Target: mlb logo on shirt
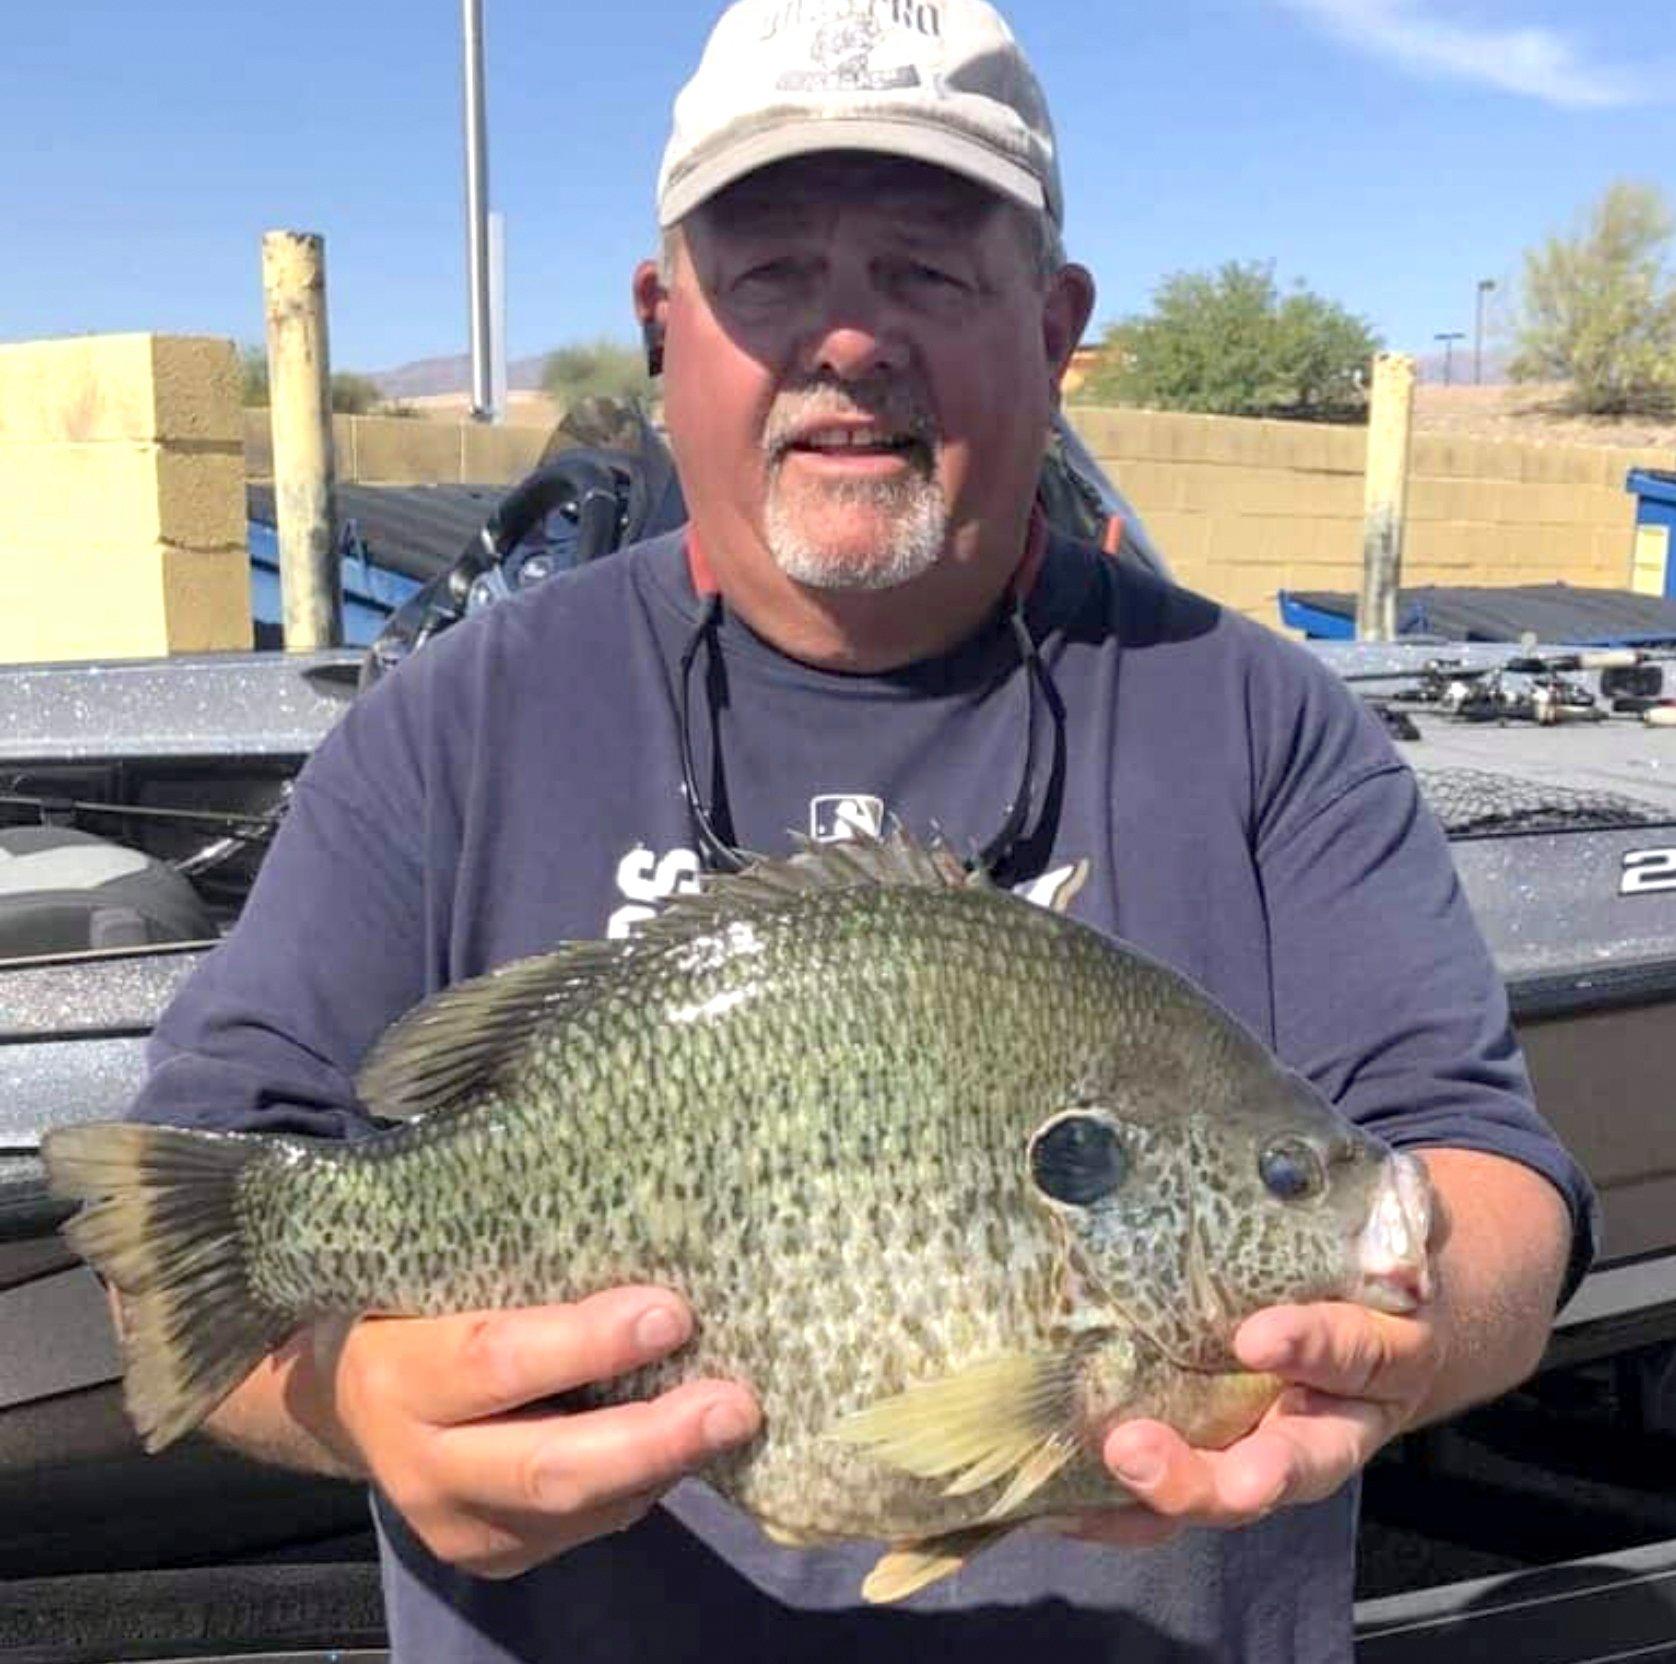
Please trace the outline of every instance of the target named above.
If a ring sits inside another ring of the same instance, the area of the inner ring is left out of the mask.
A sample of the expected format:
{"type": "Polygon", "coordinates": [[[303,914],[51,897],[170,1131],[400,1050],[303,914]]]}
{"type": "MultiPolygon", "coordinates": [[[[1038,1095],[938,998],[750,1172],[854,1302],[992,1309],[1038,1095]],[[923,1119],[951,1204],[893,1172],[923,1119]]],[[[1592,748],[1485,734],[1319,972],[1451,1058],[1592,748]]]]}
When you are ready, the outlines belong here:
{"type": "Polygon", "coordinates": [[[810,800],[810,835],[817,842],[843,841],[853,839],[859,834],[877,837],[883,833],[884,806],[881,798],[863,794],[824,794],[810,800]]]}

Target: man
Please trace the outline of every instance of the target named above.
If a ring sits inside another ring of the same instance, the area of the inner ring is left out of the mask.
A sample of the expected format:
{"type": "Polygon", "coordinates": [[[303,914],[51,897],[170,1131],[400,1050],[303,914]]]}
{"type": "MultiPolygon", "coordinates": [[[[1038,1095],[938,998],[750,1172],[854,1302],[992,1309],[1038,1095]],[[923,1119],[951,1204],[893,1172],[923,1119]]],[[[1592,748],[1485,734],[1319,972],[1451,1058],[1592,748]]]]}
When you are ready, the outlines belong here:
{"type": "Polygon", "coordinates": [[[686,1473],[755,1433],[759,1410],[743,1384],[694,1381],[651,1403],[565,1416],[544,1401],[671,1351],[701,1319],[666,1290],[618,1289],[562,1309],[371,1322],[293,1343],[256,1370],[214,1417],[217,1436],[260,1456],[373,1482],[398,1660],[1006,1655],[1049,1644],[1089,1659],[1347,1658],[1357,1470],[1402,1428],[1503,1389],[1535,1364],[1556,1301],[1588,1255],[1587,1185],[1532,1112],[1497,980],[1411,777],[1333,678],[1268,632],[1078,546],[1041,536],[1031,501],[1058,380],[1092,311],[1091,278],[1059,257],[1060,184],[1045,104],[1009,32],[982,0],[743,0],[722,18],[677,111],[659,190],[665,258],[636,272],[635,307],[665,365],[668,426],[692,527],[527,593],[452,632],[358,702],[313,759],[239,928],[162,1022],[142,1115],[348,1135],[363,1130],[352,1073],[378,1032],[425,993],[563,939],[621,933],[737,845],[780,850],[787,826],[828,834],[885,817],[983,846],[1001,879],[1138,943],[1192,974],[1356,1118],[1423,1152],[1443,1202],[1438,1297],[1412,1318],[1329,1305],[1258,1313],[1240,1332],[1241,1358],[1296,1385],[1260,1428],[1225,1452],[1197,1452],[1155,1423],[1113,1429],[1103,1455],[1147,1507],[1012,1538],[898,1610],[858,1612],[852,1603],[877,1545],[782,1550],[686,1473]]]}

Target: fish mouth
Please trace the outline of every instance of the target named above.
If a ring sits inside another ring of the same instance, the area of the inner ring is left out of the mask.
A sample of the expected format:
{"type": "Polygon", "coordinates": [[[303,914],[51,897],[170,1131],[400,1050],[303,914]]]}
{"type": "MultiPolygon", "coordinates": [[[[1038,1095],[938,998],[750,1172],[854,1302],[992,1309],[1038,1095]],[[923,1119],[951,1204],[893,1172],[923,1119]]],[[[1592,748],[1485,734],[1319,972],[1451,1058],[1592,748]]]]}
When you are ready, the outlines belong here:
{"type": "Polygon", "coordinates": [[[1398,1150],[1388,1158],[1364,1227],[1355,1241],[1354,1258],[1358,1280],[1351,1298],[1374,1309],[1396,1315],[1411,1314],[1432,1296],[1433,1281],[1427,1253],[1434,1213],[1433,1192],[1424,1165],[1412,1155],[1398,1150]]]}

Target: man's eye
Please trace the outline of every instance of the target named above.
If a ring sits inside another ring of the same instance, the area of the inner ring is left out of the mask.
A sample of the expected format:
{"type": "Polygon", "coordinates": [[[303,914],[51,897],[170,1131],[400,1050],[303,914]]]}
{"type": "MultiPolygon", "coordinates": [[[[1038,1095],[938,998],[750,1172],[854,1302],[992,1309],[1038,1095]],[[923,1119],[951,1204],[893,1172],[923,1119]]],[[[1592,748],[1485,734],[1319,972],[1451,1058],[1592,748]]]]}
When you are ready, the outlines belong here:
{"type": "Polygon", "coordinates": [[[735,286],[747,289],[763,289],[787,286],[796,282],[801,274],[799,263],[789,258],[778,258],[757,263],[745,269],[735,280],[735,286]]]}
{"type": "Polygon", "coordinates": [[[908,267],[910,277],[915,281],[930,286],[938,286],[962,289],[966,286],[962,281],[947,271],[931,266],[915,263],[908,267]]]}

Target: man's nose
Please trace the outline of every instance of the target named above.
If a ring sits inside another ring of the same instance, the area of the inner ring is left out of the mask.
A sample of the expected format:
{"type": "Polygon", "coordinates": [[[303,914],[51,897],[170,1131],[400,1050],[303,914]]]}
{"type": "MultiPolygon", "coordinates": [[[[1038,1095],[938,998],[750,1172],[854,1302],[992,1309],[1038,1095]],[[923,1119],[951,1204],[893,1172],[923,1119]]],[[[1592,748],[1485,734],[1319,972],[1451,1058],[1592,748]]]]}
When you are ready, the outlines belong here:
{"type": "Polygon", "coordinates": [[[883,374],[899,373],[907,367],[911,348],[886,298],[864,282],[838,281],[828,285],[805,339],[800,368],[808,375],[824,374],[845,380],[862,380],[883,374]]]}

